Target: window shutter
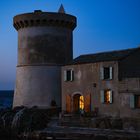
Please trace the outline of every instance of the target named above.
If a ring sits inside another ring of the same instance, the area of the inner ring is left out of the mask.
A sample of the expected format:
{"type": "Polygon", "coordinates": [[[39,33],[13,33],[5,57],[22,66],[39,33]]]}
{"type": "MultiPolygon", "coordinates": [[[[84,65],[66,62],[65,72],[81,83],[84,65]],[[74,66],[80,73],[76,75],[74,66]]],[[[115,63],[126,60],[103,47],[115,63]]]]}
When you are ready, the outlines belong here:
{"type": "Polygon", "coordinates": [[[102,66],[100,69],[100,79],[103,80],[104,78],[104,68],[102,66]]]}
{"type": "Polygon", "coordinates": [[[89,94],[88,93],[85,97],[84,104],[84,108],[85,112],[90,112],[91,110],[91,95],[89,94]]]}
{"type": "Polygon", "coordinates": [[[64,81],[67,81],[67,71],[65,69],[64,74],[64,81]]]}
{"type": "Polygon", "coordinates": [[[110,75],[109,74],[111,80],[112,78],[113,80],[113,67],[109,67],[110,75]]]}
{"type": "Polygon", "coordinates": [[[100,97],[101,103],[104,103],[104,90],[101,90],[100,93],[100,97]]]}
{"type": "Polygon", "coordinates": [[[110,103],[113,103],[113,91],[111,89],[110,94],[110,103]]]}
{"type": "Polygon", "coordinates": [[[69,114],[71,111],[71,96],[70,95],[66,95],[66,110],[69,114]]]}
{"type": "Polygon", "coordinates": [[[69,81],[73,81],[74,79],[74,72],[75,71],[71,70],[71,80],[69,81]]]}
{"type": "Polygon", "coordinates": [[[135,108],[135,96],[134,95],[130,95],[130,108],[135,108]]]}

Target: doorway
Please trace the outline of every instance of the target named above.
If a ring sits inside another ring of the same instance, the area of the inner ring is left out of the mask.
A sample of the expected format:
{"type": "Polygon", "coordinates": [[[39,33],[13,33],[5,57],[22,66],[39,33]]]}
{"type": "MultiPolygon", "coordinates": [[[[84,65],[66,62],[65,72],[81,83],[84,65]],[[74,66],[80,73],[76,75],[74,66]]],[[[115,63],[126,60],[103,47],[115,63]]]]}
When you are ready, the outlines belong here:
{"type": "Polygon", "coordinates": [[[79,94],[75,94],[73,97],[73,112],[79,112],[80,109],[82,109],[83,111],[84,107],[84,97],[83,96],[79,94]]]}

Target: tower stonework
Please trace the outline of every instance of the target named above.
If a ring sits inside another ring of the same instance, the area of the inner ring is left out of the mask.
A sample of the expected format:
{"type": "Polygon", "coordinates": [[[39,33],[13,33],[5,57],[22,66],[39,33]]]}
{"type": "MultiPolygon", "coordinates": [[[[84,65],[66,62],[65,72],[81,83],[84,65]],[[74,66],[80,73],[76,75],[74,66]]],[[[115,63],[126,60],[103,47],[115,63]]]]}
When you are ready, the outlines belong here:
{"type": "Polygon", "coordinates": [[[43,12],[39,10],[35,10],[33,13],[29,13],[18,15],[14,17],[14,26],[18,33],[18,60],[16,76],[16,84],[14,96],[13,107],[20,106],[26,106],[28,107],[37,106],[41,108],[49,108],[51,105],[51,101],[55,101],[57,106],[60,107],[61,105],[61,66],[66,64],[73,59],[73,31],[76,26],[76,17],[68,14],[64,13],[61,6],[60,12],[56,13],[52,12],[43,12]]]}

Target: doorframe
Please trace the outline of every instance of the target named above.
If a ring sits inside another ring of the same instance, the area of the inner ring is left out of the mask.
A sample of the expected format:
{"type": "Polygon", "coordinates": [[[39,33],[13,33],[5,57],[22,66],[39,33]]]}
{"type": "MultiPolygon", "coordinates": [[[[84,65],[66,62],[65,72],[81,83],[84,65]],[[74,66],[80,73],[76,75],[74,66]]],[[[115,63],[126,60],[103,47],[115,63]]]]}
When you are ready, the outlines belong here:
{"type": "Polygon", "coordinates": [[[72,100],[71,104],[72,108],[72,113],[74,111],[73,104],[73,100],[75,95],[78,94],[81,96],[83,96],[83,93],[78,91],[77,92],[73,92],[72,95],[72,97],[71,102],[72,100]]]}

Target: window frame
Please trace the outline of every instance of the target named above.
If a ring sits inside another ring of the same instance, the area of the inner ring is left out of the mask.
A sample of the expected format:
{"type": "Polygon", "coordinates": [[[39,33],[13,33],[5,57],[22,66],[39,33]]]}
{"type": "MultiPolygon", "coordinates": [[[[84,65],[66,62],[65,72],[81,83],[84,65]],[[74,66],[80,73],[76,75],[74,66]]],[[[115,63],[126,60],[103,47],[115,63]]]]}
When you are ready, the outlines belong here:
{"type": "MultiPolygon", "coordinates": [[[[140,105],[138,106],[138,98],[140,98],[140,95],[135,95],[135,108],[140,109],[140,105]]],[[[139,99],[140,100],[140,99],[139,99]]]]}
{"type": "Polygon", "coordinates": [[[104,66],[100,68],[100,79],[103,80],[112,80],[113,78],[113,67],[111,66],[104,66]],[[108,68],[109,70],[109,78],[105,78],[105,69],[108,68]]]}
{"type": "Polygon", "coordinates": [[[133,109],[140,109],[140,106],[137,105],[138,101],[138,96],[140,99],[140,95],[136,94],[131,94],[130,97],[130,108],[133,109]]]}
{"type": "Polygon", "coordinates": [[[65,82],[69,82],[70,81],[70,82],[74,81],[74,70],[72,69],[66,69],[68,70],[64,70],[64,80],[65,82]],[[70,72],[70,79],[68,77],[68,72],[70,72]]]}
{"type": "Polygon", "coordinates": [[[106,90],[102,90],[100,91],[100,95],[101,103],[104,104],[113,104],[113,91],[110,89],[104,89],[106,90]],[[110,98],[109,102],[107,102],[105,96],[107,95],[104,95],[108,92],[106,91],[110,91],[110,98]]]}

